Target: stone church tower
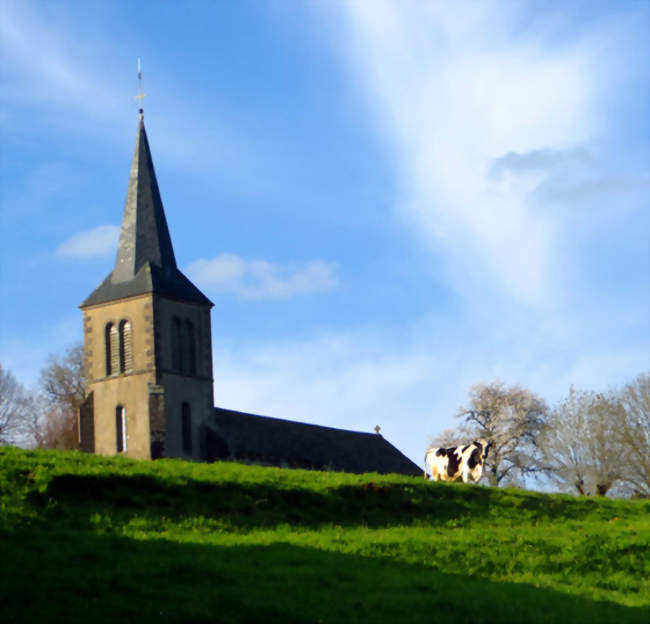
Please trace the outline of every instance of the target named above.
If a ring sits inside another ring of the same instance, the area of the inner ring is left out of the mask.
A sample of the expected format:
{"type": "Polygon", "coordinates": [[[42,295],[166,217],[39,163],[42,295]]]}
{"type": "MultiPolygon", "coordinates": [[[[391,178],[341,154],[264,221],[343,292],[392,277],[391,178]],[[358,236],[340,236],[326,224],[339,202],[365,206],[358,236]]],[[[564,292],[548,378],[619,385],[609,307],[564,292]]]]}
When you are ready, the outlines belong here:
{"type": "Polygon", "coordinates": [[[82,303],[84,334],[84,360],[87,395],[78,413],[81,450],[106,455],[123,454],[140,460],[167,457],[209,461],[222,460],[295,468],[422,475],[421,470],[379,434],[344,430],[235,411],[213,406],[213,390],[210,311],[213,305],[178,269],[162,204],[141,111],[115,265],[111,273],[82,303]]]}
{"type": "Polygon", "coordinates": [[[205,428],[213,414],[213,390],[210,313],[212,304],[177,267],[157,182],[141,110],[115,266],[111,273],[79,306],[83,312],[85,366],[88,394],[80,412],[79,425],[82,450],[106,455],[123,454],[136,458],[176,457],[202,460],[205,456],[205,428]]]}

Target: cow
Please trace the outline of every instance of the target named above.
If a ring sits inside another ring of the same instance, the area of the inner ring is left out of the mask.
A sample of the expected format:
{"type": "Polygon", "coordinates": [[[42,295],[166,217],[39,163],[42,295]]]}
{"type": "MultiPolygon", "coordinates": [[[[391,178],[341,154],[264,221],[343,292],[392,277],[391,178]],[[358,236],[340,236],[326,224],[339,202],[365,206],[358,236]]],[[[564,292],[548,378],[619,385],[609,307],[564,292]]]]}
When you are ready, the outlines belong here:
{"type": "Polygon", "coordinates": [[[462,447],[434,448],[427,450],[424,460],[424,478],[427,479],[429,472],[431,481],[456,481],[460,479],[465,483],[472,482],[477,483],[482,476],[484,463],[492,443],[484,439],[480,439],[462,447]]]}

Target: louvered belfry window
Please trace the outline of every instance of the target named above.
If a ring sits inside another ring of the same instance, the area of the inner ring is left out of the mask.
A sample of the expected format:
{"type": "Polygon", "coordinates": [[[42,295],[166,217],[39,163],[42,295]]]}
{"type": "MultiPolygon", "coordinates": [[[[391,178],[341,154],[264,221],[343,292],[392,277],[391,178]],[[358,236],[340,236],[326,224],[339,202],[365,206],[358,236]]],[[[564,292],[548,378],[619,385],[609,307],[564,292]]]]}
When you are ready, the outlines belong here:
{"type": "Polygon", "coordinates": [[[122,373],[131,372],[133,368],[132,330],[130,321],[126,320],[122,320],[119,325],[120,371],[122,373]]]}
{"type": "Polygon", "coordinates": [[[188,319],[183,320],[176,316],[172,318],[171,333],[171,344],[172,368],[175,372],[193,376],[197,374],[197,351],[196,332],[194,323],[188,319]]]}
{"type": "Polygon", "coordinates": [[[111,332],[113,325],[112,323],[108,323],[105,328],[105,357],[106,371],[106,375],[110,375],[112,371],[111,360],[111,332]]]}
{"type": "Polygon", "coordinates": [[[185,356],[183,359],[187,364],[186,368],[188,373],[191,375],[196,375],[196,349],[194,325],[191,321],[186,320],[184,324],[184,344],[185,356]]]}
{"type": "Polygon", "coordinates": [[[106,324],[105,333],[106,363],[106,374],[109,375],[119,372],[120,357],[118,329],[113,322],[106,324]]]}
{"type": "Polygon", "coordinates": [[[172,343],[172,369],[179,372],[183,371],[182,343],[181,322],[177,316],[172,319],[172,331],[171,335],[172,343]]]}

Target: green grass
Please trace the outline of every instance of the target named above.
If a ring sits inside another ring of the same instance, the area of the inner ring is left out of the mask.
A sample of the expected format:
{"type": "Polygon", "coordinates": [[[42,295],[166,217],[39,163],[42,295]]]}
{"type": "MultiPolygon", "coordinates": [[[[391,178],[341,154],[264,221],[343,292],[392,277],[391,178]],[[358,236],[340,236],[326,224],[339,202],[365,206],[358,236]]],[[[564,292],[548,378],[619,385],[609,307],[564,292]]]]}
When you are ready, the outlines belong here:
{"type": "Polygon", "coordinates": [[[396,476],[354,475],[245,466],[233,463],[198,464],[175,461],[142,462],[69,453],[0,448],[0,622],[292,622],[429,623],[442,616],[455,622],[562,622],[650,622],[650,502],[599,500],[473,486],[426,483],[423,479],[396,476]]]}

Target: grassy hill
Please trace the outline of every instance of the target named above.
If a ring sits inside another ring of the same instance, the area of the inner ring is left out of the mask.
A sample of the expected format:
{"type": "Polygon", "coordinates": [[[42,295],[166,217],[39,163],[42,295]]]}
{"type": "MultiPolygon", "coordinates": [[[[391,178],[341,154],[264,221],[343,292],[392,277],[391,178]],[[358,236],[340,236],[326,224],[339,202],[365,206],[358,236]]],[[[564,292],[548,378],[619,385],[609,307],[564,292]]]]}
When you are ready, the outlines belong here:
{"type": "Polygon", "coordinates": [[[556,622],[622,623],[650,621],[650,502],[599,500],[461,485],[433,484],[409,477],[328,473],[245,466],[233,463],[197,464],[169,460],[142,462],[72,453],[0,449],[0,622],[148,622],[399,623],[444,621],[517,623],[556,622]]]}

